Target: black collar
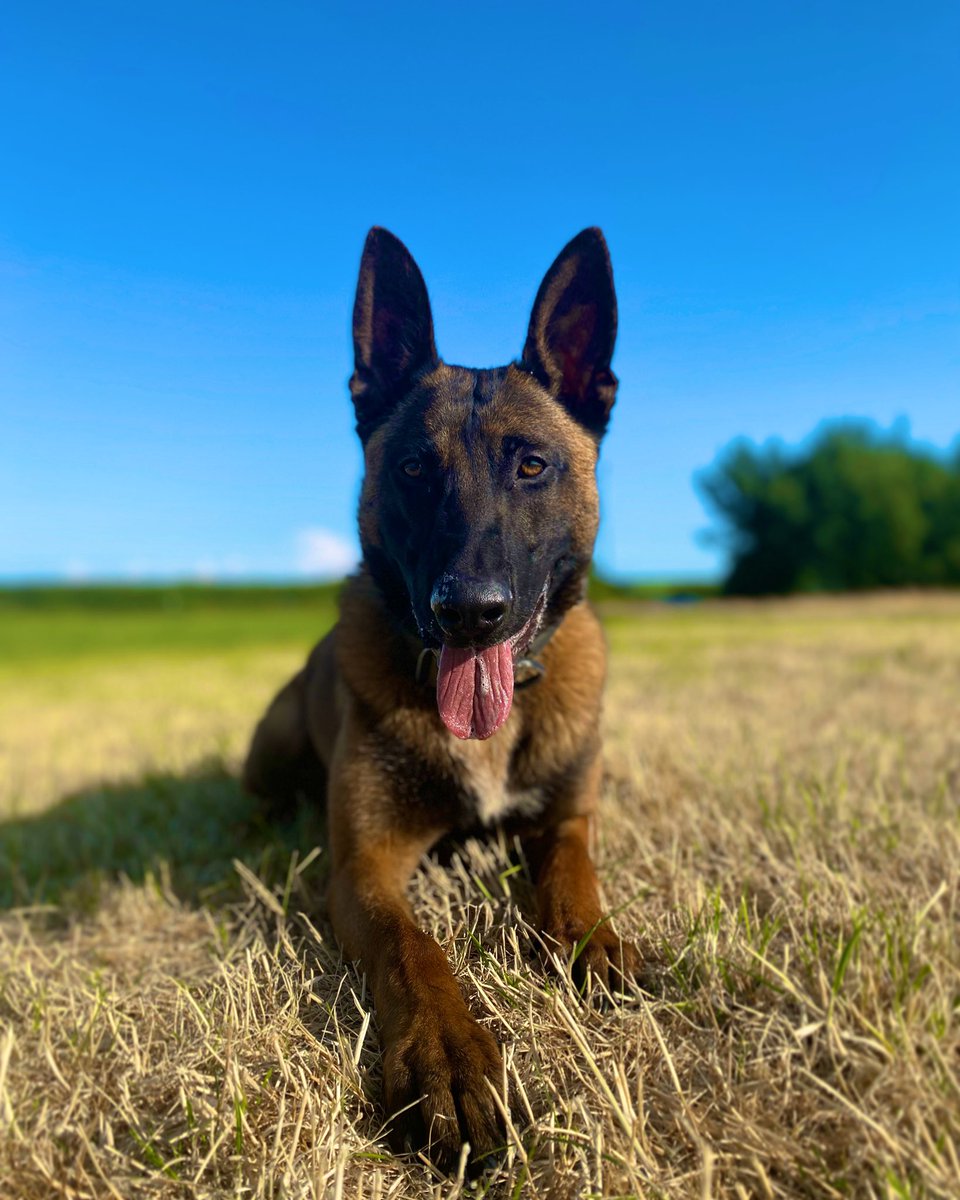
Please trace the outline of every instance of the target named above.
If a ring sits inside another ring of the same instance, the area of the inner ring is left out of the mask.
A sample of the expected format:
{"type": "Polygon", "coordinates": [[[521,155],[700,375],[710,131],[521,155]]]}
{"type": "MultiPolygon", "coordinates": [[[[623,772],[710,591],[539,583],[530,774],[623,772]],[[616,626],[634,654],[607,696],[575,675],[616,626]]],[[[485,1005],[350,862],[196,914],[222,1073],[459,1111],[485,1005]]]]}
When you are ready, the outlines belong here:
{"type": "MultiPolygon", "coordinates": [[[[557,624],[541,629],[523,656],[515,661],[515,690],[520,690],[538,682],[546,674],[546,666],[537,658],[557,630],[557,624]]],[[[418,655],[415,673],[415,682],[421,686],[435,686],[437,678],[437,668],[439,657],[439,649],[424,646],[418,655]]]]}

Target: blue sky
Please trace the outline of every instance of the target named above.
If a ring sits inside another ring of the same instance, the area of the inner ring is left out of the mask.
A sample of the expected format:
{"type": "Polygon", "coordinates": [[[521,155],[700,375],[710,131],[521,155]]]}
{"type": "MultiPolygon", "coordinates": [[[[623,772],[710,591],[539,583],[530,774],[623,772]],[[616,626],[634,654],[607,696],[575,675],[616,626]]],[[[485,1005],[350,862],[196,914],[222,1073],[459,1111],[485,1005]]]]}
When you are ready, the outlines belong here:
{"type": "Polygon", "coordinates": [[[430,288],[440,352],[450,361],[485,367],[517,356],[538,282],[563,243],[586,224],[601,224],[611,246],[620,302],[619,402],[600,468],[605,518],[597,553],[602,567],[626,575],[709,575],[721,562],[696,536],[709,524],[691,477],[734,437],[801,439],[822,419],[855,413],[888,424],[905,415],[916,437],[945,448],[960,431],[960,8],[954,3],[429,4],[55,3],[22,0],[4,10],[0,67],[0,577],[286,576],[337,571],[351,558],[360,461],[345,384],[350,371],[349,315],[362,241],[371,223],[386,224],[412,248],[430,288]]]}

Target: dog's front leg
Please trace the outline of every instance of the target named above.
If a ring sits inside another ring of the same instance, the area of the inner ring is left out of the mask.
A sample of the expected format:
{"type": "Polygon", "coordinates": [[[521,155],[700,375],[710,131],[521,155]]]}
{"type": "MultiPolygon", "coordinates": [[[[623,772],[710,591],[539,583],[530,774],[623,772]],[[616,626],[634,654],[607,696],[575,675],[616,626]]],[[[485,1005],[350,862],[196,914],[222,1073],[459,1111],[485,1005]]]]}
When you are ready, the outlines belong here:
{"type": "Polygon", "coordinates": [[[557,943],[561,954],[573,961],[574,976],[580,983],[585,980],[588,970],[594,979],[609,987],[637,977],[641,967],[640,955],[635,946],[619,937],[602,908],[598,882],[589,847],[590,828],[598,796],[601,766],[599,757],[587,773],[578,794],[570,797],[568,813],[550,824],[528,843],[528,851],[535,870],[539,923],[548,943],[557,943]]]}
{"type": "Polygon", "coordinates": [[[389,783],[369,763],[354,761],[351,767],[334,771],[329,795],[332,872],[328,894],[330,915],[336,935],[348,957],[359,961],[371,986],[384,1046],[384,1099],[396,1139],[409,1134],[445,1167],[456,1163],[463,1142],[470,1142],[472,1157],[481,1157],[503,1144],[502,1124],[487,1082],[497,1084],[501,1075],[500,1051],[494,1038],[471,1016],[441,946],[416,926],[403,890],[423,852],[445,831],[409,813],[403,828],[390,798],[389,783]]]}

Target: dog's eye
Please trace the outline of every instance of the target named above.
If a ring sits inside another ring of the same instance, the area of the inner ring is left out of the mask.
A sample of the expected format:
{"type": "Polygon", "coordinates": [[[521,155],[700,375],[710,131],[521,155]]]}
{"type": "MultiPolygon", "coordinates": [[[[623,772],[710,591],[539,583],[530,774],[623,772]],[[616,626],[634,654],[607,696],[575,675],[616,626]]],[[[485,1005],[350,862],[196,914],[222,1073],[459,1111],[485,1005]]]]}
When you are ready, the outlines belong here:
{"type": "Polygon", "coordinates": [[[410,458],[401,463],[401,469],[406,476],[411,479],[418,479],[422,477],[423,473],[423,467],[420,461],[415,458],[410,458]]]}
{"type": "Polygon", "coordinates": [[[537,456],[527,456],[520,463],[518,469],[518,475],[522,478],[531,479],[541,475],[546,468],[547,464],[543,459],[537,456]]]}

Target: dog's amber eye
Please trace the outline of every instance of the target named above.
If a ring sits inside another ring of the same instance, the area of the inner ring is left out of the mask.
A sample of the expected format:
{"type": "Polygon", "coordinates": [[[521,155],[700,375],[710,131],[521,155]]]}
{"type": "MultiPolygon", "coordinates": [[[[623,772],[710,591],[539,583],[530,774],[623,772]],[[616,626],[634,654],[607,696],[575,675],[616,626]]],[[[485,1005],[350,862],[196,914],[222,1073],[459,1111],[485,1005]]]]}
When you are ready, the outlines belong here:
{"type": "Polygon", "coordinates": [[[401,469],[408,478],[415,479],[419,479],[423,473],[423,468],[421,463],[416,459],[408,459],[401,464],[401,469]]]}
{"type": "Polygon", "coordinates": [[[535,456],[527,456],[519,463],[518,474],[521,478],[531,479],[541,475],[546,468],[547,464],[542,458],[535,456]]]}

